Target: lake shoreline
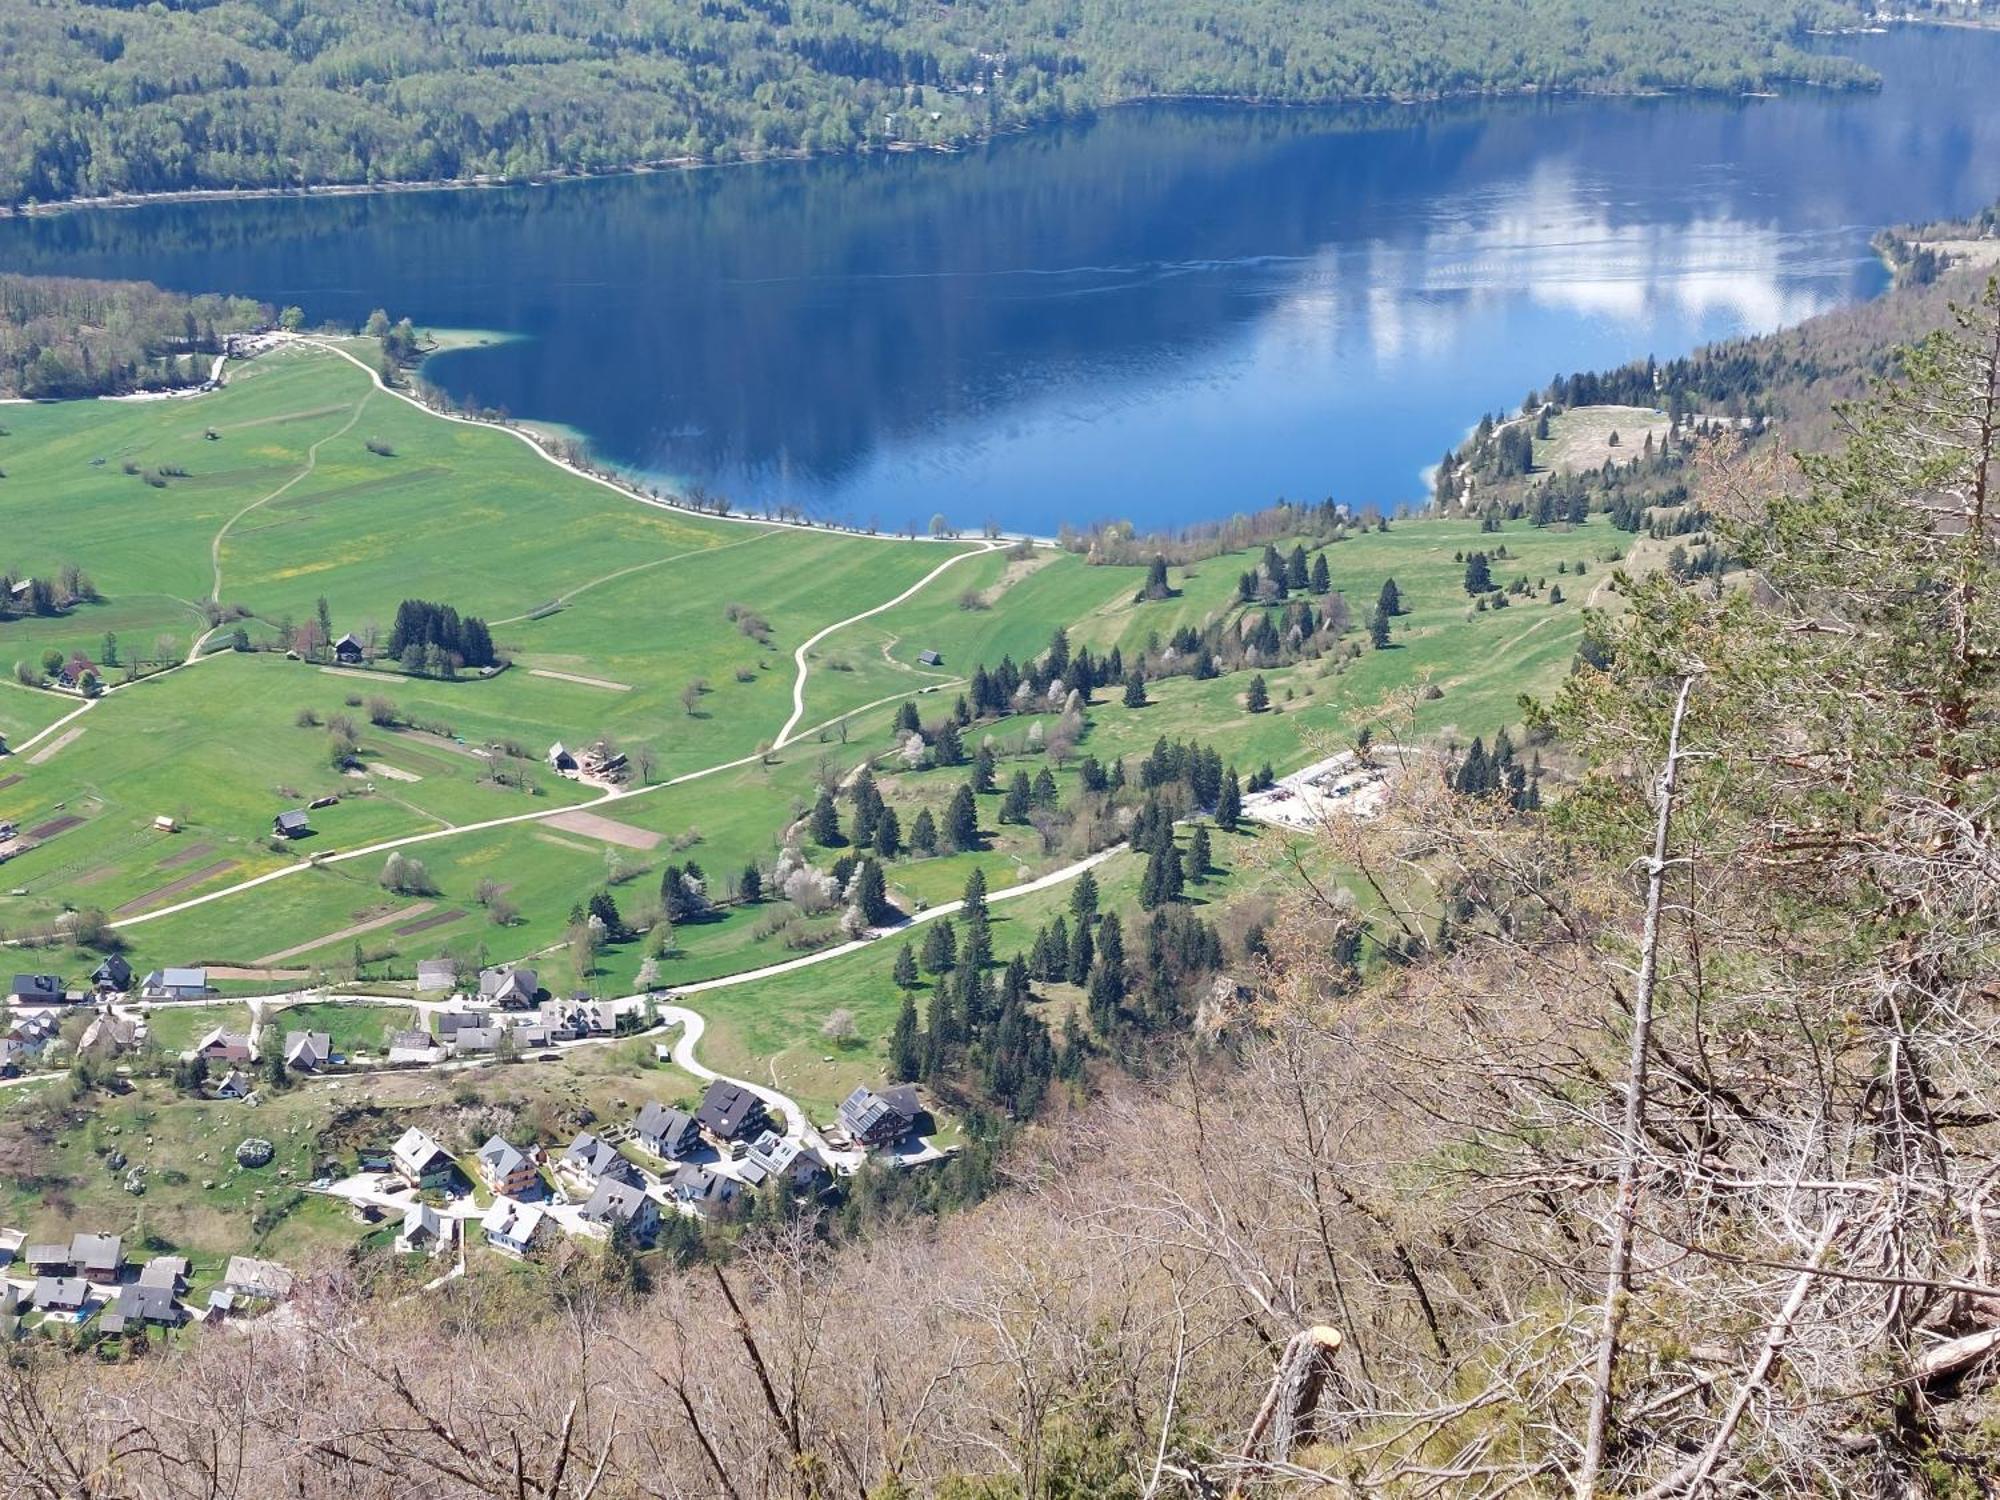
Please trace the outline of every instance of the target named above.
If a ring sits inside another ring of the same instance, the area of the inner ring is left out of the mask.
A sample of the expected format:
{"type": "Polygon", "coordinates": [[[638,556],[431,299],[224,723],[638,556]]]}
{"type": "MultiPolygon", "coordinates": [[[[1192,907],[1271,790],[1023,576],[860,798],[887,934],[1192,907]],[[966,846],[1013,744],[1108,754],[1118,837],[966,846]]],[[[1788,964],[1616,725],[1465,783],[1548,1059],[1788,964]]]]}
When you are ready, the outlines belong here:
{"type": "MultiPolygon", "coordinates": [[[[1288,100],[1233,94],[1142,94],[1075,110],[1050,120],[983,132],[961,143],[931,146],[902,142],[832,151],[771,151],[720,162],[680,157],[632,163],[599,171],[556,171],[518,178],[479,174],[468,177],[262,187],[216,187],[116,193],[22,204],[0,204],[0,220],[43,218],[78,212],[127,210],[155,205],[297,200],[549,187],[671,173],[895,155],[960,155],[969,149],[1086,120],[1096,114],[1152,105],[1215,105],[1282,111],[1328,111],[1534,101],[1672,98],[1763,100],[1779,97],[1772,91],[1638,88],[1525,89],[1467,90],[1408,97],[1371,95],[1325,100],[1288,100]]],[[[1879,75],[1847,85],[1778,78],[1770,82],[1785,88],[1856,94],[1880,89],[1879,75]]]]}

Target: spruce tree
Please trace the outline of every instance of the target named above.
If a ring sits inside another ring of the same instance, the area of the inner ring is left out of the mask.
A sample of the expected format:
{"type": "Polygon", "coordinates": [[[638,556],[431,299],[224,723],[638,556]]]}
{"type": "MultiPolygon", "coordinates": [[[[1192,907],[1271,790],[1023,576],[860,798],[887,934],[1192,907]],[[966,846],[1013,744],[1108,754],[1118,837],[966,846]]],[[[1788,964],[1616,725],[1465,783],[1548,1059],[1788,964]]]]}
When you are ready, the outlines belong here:
{"type": "Polygon", "coordinates": [[[1378,597],[1377,608],[1380,613],[1393,617],[1403,612],[1399,589],[1394,579],[1389,577],[1384,583],[1378,597]]]}
{"type": "Polygon", "coordinates": [[[1262,674],[1253,676],[1246,693],[1246,707],[1250,713],[1260,713],[1268,709],[1270,700],[1266,683],[1262,674]]]}
{"type": "Polygon", "coordinates": [[[1148,705],[1144,674],[1136,666],[1126,677],[1122,701],[1125,708],[1132,709],[1142,708],[1148,705]]]}
{"type": "Polygon", "coordinates": [[[943,834],[955,852],[966,852],[979,848],[979,835],[976,804],[970,784],[962,782],[955,792],[946,812],[943,834]]]}
{"type": "Polygon", "coordinates": [[[1389,616],[1378,608],[1371,619],[1369,629],[1372,648],[1379,651],[1389,648],[1391,637],[1389,616]]]}
{"type": "Polygon", "coordinates": [[[922,808],[913,823],[910,840],[912,849],[918,855],[927,857],[937,854],[938,838],[935,820],[930,808],[922,808]]]}
{"type": "Polygon", "coordinates": [[[822,790],[810,814],[808,829],[809,835],[813,842],[823,847],[832,847],[842,842],[837,809],[830,793],[822,790]]]}
{"type": "Polygon", "coordinates": [[[895,920],[899,913],[887,900],[885,882],[880,865],[874,859],[863,859],[857,870],[853,903],[860,909],[863,919],[872,927],[881,927],[895,920]]]}
{"type": "Polygon", "coordinates": [[[990,745],[982,742],[975,755],[971,778],[973,790],[981,794],[990,794],[995,791],[995,755],[990,745]]]}
{"type": "Polygon", "coordinates": [[[1073,916],[1081,928],[1085,928],[1095,920],[1099,898],[1099,888],[1093,871],[1086,869],[1078,878],[1073,887],[1069,905],[1073,916]]]}
{"type": "Polygon", "coordinates": [[[747,864],[738,880],[739,899],[746,904],[755,904],[761,900],[763,889],[763,876],[755,863],[747,864]]]}
{"type": "Polygon", "coordinates": [[[907,991],[914,989],[920,981],[919,971],[914,950],[907,941],[901,947],[896,958],[893,973],[893,980],[900,989],[907,991]]]}
{"type": "Polygon", "coordinates": [[[1225,832],[1236,832],[1242,813],[1242,793],[1237,771],[1232,766],[1226,774],[1217,801],[1215,812],[1215,824],[1225,832]]]}
{"type": "Polygon", "coordinates": [[[901,838],[900,821],[893,807],[883,805],[875,825],[873,845],[875,853],[883,858],[892,858],[901,852],[901,838]]]}
{"type": "Polygon", "coordinates": [[[1294,591],[1305,591],[1310,585],[1310,573],[1305,550],[1302,544],[1295,546],[1287,561],[1285,582],[1288,589],[1294,591]]]}
{"type": "Polygon", "coordinates": [[[988,917],[987,899],[988,885],[983,870],[975,867],[968,876],[962,895],[962,916],[969,921],[974,920],[985,921],[988,917]]]}
{"type": "Polygon", "coordinates": [[[949,916],[930,923],[923,942],[921,965],[924,971],[934,976],[948,972],[956,961],[955,930],[949,916]]]}
{"type": "Polygon", "coordinates": [[[1080,925],[1070,945],[1068,978],[1072,984],[1081,986],[1087,982],[1095,960],[1095,946],[1090,926],[1080,925]]]}
{"type": "Polygon", "coordinates": [[[1330,592],[1330,572],[1324,552],[1315,553],[1310,571],[1309,586],[1312,592],[1317,595],[1324,595],[1330,592]]]}
{"type": "Polygon", "coordinates": [[[922,1069],[923,1055],[918,1023],[918,1016],[914,998],[906,989],[889,1041],[888,1056],[888,1072],[894,1082],[911,1082],[918,1078],[922,1069]]]}
{"type": "Polygon", "coordinates": [[[1031,784],[1025,771],[1017,771],[1011,783],[1000,808],[999,817],[1002,823],[1020,824],[1026,822],[1032,802],[1031,784]]]}
{"type": "Polygon", "coordinates": [[[1206,824],[1196,824],[1192,834],[1186,861],[1186,872],[1192,883],[1201,884],[1212,867],[1212,855],[1210,835],[1206,824]]]}

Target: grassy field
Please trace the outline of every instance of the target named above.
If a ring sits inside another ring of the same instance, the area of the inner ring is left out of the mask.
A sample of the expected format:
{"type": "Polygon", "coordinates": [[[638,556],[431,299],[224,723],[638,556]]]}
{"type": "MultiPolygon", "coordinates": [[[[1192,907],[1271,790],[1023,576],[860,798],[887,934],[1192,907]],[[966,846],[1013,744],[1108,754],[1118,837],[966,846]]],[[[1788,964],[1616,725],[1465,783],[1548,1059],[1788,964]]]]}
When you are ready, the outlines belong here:
{"type": "MultiPolygon", "coordinates": [[[[1257,554],[1231,554],[1170,570],[1171,598],[1139,600],[1145,573],[1044,547],[995,551],[723,521],[647,505],[553,468],[508,433],[439,421],[381,392],[333,354],[295,347],[240,368],[225,391],[186,402],[29,406],[9,420],[5,567],[42,574],[76,563],[103,596],[64,618],[0,623],[0,657],[33,661],[48,647],[105,656],[185,658],[217,597],[261,645],[326,601],[335,629],[380,637],[405,596],[439,599],[486,618],[512,666],[489,679],[419,680],[392,670],[340,671],[264,652],[223,652],[107,694],[58,737],[0,762],[0,814],[39,840],[0,875],[0,927],[31,930],[86,905],[119,921],[135,965],[239,966],[229,992],[283,989],[299,973],[373,985],[405,979],[429,956],[534,962],[551,990],[630,991],[643,954],[639,941],[616,944],[582,975],[561,942],[574,905],[604,887],[631,917],[650,913],[662,865],[699,859],[718,895],[750,861],[766,865],[818,791],[870,760],[907,833],[919,808],[941,809],[965,772],[900,767],[893,714],[906,697],[936,721],[980,662],[1034,659],[1059,627],[1077,644],[1139,652],[1176,631],[1242,615],[1235,583],[1257,554]],[[539,762],[548,743],[601,737],[643,754],[649,772],[608,803],[539,762]],[[831,632],[809,649],[798,741],[758,757],[793,712],[796,649],[827,626],[883,605],[956,556],[907,600],[831,632]],[[387,839],[424,864],[422,889],[396,894],[381,884],[387,839]],[[323,798],[308,839],[273,844],[271,814],[323,798]],[[328,723],[342,715],[358,729],[358,775],[333,768],[328,723]]],[[[1466,739],[1515,722],[1521,692],[1549,693],[1569,667],[1583,615],[1631,539],[1604,523],[1484,532],[1471,520],[1423,520],[1307,545],[1323,554],[1361,643],[1377,592],[1393,577],[1403,599],[1390,644],[1264,670],[1271,708],[1247,712],[1248,675],[1157,680],[1143,709],[1100,691],[1079,748],[1105,761],[1145,755],[1159,738],[1200,738],[1241,769],[1291,770],[1409,706],[1419,734],[1466,739]],[[1527,581],[1510,608],[1473,608],[1461,554],[1501,549],[1495,582],[1527,581]]],[[[875,1071],[896,1004],[887,941],[843,961],[704,995],[712,1067],[775,1078],[819,1107],[875,1071]],[[829,1053],[817,1030],[834,1005],[856,1011],[861,1042],[829,1053]]],[[[985,848],[888,865],[891,895],[910,911],[956,897],[974,867],[999,891],[1077,858],[1024,826],[1000,827],[996,793],[979,801],[985,848]]],[[[685,984],[792,958],[831,918],[787,926],[769,899],[680,927],[661,965],[665,984],[685,984]]],[[[329,1030],[341,1048],[373,1052],[409,1012],[313,1002],[278,1015],[279,1028],[329,1030]]],[[[0,685],[0,731],[19,741],[78,707],[78,699],[0,685]]],[[[1041,765],[1020,718],[969,733],[1001,750],[1000,780],[1041,765]]],[[[999,907],[1001,954],[1065,900],[1060,890],[999,907]]],[[[174,1049],[242,1007],[161,1012],[155,1034],[174,1049]]],[[[1101,872],[1110,899],[1136,879],[1136,861],[1118,857],[1101,872]]],[[[59,949],[51,964],[80,979],[92,955],[59,949]]],[[[1055,776],[1064,801],[1077,793],[1073,765],[1055,776]]]]}

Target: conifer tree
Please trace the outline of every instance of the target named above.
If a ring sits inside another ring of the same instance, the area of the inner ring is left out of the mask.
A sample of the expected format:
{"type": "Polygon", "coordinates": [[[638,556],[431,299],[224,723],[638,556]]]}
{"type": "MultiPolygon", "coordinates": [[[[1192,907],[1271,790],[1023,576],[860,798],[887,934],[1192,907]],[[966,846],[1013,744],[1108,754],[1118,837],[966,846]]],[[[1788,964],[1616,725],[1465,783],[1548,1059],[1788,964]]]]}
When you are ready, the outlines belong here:
{"type": "Polygon", "coordinates": [[[1253,676],[1246,693],[1246,707],[1250,713],[1260,713],[1268,709],[1270,700],[1266,683],[1262,674],[1253,676]]]}
{"type": "Polygon", "coordinates": [[[1330,592],[1330,572],[1324,551],[1315,553],[1310,571],[1309,586],[1312,592],[1317,595],[1324,595],[1330,592]]]}
{"type": "Polygon", "coordinates": [[[1145,707],[1148,703],[1143,672],[1135,667],[1126,677],[1122,701],[1125,708],[1132,709],[1145,707]]]}
{"type": "Polygon", "coordinates": [[[918,855],[927,857],[937,854],[938,838],[935,820],[930,808],[922,808],[913,822],[910,841],[912,850],[918,855]]]}
{"type": "Polygon", "coordinates": [[[837,809],[830,793],[822,790],[809,817],[808,833],[813,842],[823,847],[829,847],[842,843],[837,809]]]}
{"type": "Polygon", "coordinates": [[[889,1041],[888,1054],[888,1072],[894,1082],[910,1082],[918,1078],[922,1070],[923,1058],[917,1011],[913,995],[906,989],[889,1041]]]}
{"type": "Polygon", "coordinates": [[[1232,766],[1225,775],[1217,801],[1215,812],[1215,824],[1225,832],[1236,832],[1242,813],[1242,793],[1237,771],[1232,766]]]}
{"type": "Polygon", "coordinates": [[[959,853],[976,849],[980,845],[976,804],[970,783],[961,783],[955,792],[947,810],[943,832],[951,847],[959,853]]]}
{"type": "Polygon", "coordinates": [[[915,953],[910,944],[905,942],[899,950],[893,970],[893,980],[900,989],[908,991],[913,989],[921,982],[915,953]]]}

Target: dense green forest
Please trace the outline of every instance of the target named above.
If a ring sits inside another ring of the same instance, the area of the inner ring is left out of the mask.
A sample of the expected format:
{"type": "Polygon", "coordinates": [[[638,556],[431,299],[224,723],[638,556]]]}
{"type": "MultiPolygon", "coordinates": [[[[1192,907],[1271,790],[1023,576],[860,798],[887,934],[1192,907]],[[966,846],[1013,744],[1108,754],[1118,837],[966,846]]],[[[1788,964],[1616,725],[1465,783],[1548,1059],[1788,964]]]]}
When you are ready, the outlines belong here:
{"type": "Polygon", "coordinates": [[[1428,98],[1513,90],[1751,89],[1790,80],[1852,87],[1868,80],[1856,63],[1800,50],[1805,27],[1854,15],[1836,0],[1387,0],[1334,7],[1308,0],[975,0],[944,7],[894,0],[594,0],[500,8],[481,0],[252,0],[148,6],[0,0],[0,205],[130,192],[534,175],[662,162],[904,145],[945,145],[1135,97],[1222,95],[1290,102],[1428,98]]]}
{"type": "Polygon", "coordinates": [[[248,299],[208,295],[192,297],[163,291],[152,284],[0,274],[0,397],[61,398],[125,393],[195,383],[207,376],[207,356],[219,351],[223,335],[269,325],[271,311],[248,299]]]}

